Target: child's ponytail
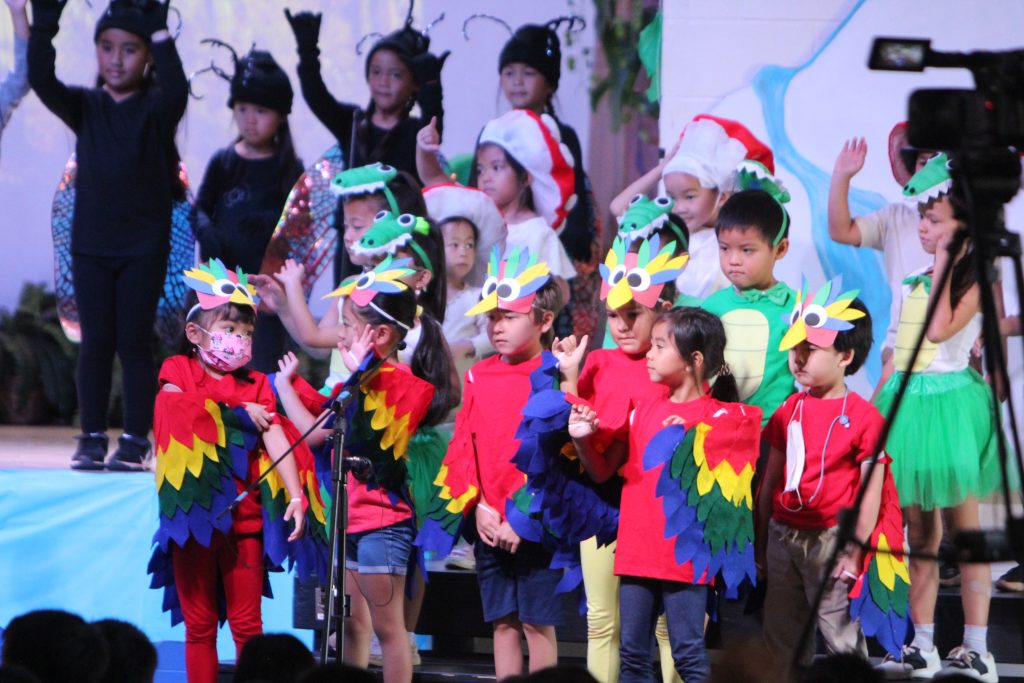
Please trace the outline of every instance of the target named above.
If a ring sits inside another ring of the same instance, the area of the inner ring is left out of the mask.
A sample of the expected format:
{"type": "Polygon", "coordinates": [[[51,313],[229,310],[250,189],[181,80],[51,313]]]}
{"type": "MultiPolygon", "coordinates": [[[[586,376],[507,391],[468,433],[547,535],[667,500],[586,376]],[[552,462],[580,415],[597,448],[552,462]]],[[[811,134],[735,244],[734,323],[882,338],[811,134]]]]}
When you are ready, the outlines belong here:
{"type": "Polygon", "coordinates": [[[698,379],[712,381],[711,397],[724,402],[735,402],[739,400],[737,383],[732,375],[724,356],[726,341],[725,329],[719,317],[701,308],[689,307],[677,307],[662,315],[662,319],[666,321],[680,356],[689,364],[695,352],[700,352],[703,357],[703,377],[698,379]]]}
{"type": "Polygon", "coordinates": [[[431,383],[436,388],[429,408],[420,424],[424,426],[434,426],[444,421],[450,411],[460,403],[460,391],[457,384],[453,384],[453,379],[457,379],[452,357],[444,338],[441,324],[425,310],[419,318],[421,335],[410,364],[413,374],[431,383]]]}

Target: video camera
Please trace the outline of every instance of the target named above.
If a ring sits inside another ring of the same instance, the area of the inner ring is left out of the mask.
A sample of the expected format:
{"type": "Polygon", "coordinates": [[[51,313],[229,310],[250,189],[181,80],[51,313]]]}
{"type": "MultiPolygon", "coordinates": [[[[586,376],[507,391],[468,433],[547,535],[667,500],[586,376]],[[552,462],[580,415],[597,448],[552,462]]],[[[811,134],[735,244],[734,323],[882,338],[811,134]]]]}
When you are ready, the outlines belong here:
{"type": "Polygon", "coordinates": [[[874,70],[921,72],[927,67],[967,68],[974,78],[976,89],[918,89],[911,94],[908,107],[908,143],[916,148],[951,152],[969,177],[979,184],[979,189],[992,199],[1004,203],[1013,198],[1020,186],[1020,157],[1011,149],[1024,150],[1024,50],[997,52],[942,52],[931,50],[931,40],[879,37],[874,40],[868,66],[874,70]]]}

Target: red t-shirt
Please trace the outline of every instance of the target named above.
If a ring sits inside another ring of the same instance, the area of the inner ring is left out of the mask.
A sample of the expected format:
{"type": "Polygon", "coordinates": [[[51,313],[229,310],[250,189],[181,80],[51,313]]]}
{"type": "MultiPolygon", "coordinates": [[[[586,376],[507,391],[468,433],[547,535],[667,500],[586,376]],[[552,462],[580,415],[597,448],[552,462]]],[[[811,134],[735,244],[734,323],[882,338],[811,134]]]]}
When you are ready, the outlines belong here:
{"type": "MultiPolygon", "coordinates": [[[[161,388],[166,384],[175,385],[184,392],[204,395],[215,402],[225,404],[232,408],[240,406],[244,403],[259,403],[269,412],[274,413],[273,424],[280,424],[280,418],[276,413],[276,401],[268,378],[260,372],[249,371],[250,383],[228,374],[217,379],[206,372],[198,359],[181,355],[166,358],[160,370],[159,383],[161,388]]],[[[258,491],[245,498],[233,513],[233,527],[236,533],[256,533],[262,530],[262,510],[258,491]]],[[[250,455],[247,482],[236,481],[237,492],[241,493],[250,482],[256,481],[261,473],[258,459],[254,451],[250,455]]]]}
{"type": "Polygon", "coordinates": [[[462,406],[456,418],[455,429],[445,463],[459,479],[452,492],[457,496],[464,492],[466,484],[477,485],[486,504],[504,517],[506,500],[526,482],[526,476],[511,461],[520,443],[514,436],[522,420],[522,411],[531,393],[530,375],[541,366],[542,356],[517,364],[508,364],[497,354],[473,365],[465,376],[462,406]]]}
{"type": "Polygon", "coordinates": [[[827,529],[838,524],[838,512],[854,503],[861,478],[861,463],[871,456],[884,425],[884,418],[872,404],[853,392],[848,393],[845,411],[850,426],[845,428],[838,419],[842,412],[844,398],[822,399],[814,398],[806,392],[800,392],[787,398],[770,419],[764,430],[764,437],[773,448],[786,452],[788,426],[795,412],[801,425],[805,447],[805,467],[799,486],[800,500],[794,492],[784,493],[785,472],[773,496],[773,518],[791,527],[801,529],[827,529]],[[812,498],[820,480],[822,485],[816,497],[812,498]],[[822,474],[823,450],[824,454],[824,473],[822,474]],[[831,425],[831,434],[825,446],[831,425]]]}
{"type": "Polygon", "coordinates": [[[685,403],[675,403],[665,398],[649,399],[637,404],[630,421],[628,460],[623,469],[625,480],[621,498],[620,521],[614,568],[616,575],[641,577],[692,583],[711,583],[706,575],[694,577],[692,563],[678,564],[674,553],[675,539],[665,539],[666,520],[662,500],[655,492],[664,464],[645,471],[643,464],[644,451],[649,441],[664,428],[664,419],[674,415],[683,418],[687,430],[702,422],[712,423],[720,411],[736,411],[753,417],[745,421],[749,425],[750,461],[755,458],[757,434],[760,424],[760,409],[742,404],[721,402],[706,396],[685,403]]]}
{"type": "Polygon", "coordinates": [[[645,398],[664,398],[667,394],[667,387],[650,381],[645,354],[630,356],[618,348],[595,350],[589,353],[578,381],[578,395],[592,404],[599,418],[599,429],[594,439],[594,447],[602,453],[613,440],[627,442],[628,416],[632,405],[645,398]]]}

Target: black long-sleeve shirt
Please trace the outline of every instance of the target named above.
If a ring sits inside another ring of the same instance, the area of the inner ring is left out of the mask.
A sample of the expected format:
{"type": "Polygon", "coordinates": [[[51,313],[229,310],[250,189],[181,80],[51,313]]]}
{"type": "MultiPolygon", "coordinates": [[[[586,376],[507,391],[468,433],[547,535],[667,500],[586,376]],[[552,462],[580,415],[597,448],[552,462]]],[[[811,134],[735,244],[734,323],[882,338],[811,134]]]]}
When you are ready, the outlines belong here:
{"type": "Polygon", "coordinates": [[[194,221],[203,259],[219,258],[230,268],[241,267],[245,273],[258,273],[267,247],[287,197],[283,187],[293,185],[302,173],[301,163],[285,169],[276,156],[265,159],[249,160],[241,157],[232,145],[217,152],[210,160],[195,200],[193,211],[194,221]]]}
{"type": "Polygon", "coordinates": [[[402,120],[393,128],[389,130],[378,127],[371,122],[368,115],[359,122],[354,153],[351,147],[353,127],[356,123],[356,111],[361,108],[353,104],[340,102],[331,95],[323,81],[319,59],[315,54],[301,54],[297,70],[304,99],[314,114],[332,134],[345,154],[346,167],[351,168],[375,162],[382,162],[418,177],[415,160],[417,132],[433,117],[437,117],[439,132],[443,127],[442,89],[439,83],[428,83],[417,90],[417,101],[421,110],[422,118],[409,116],[402,120]]]}
{"type": "Polygon", "coordinates": [[[184,113],[188,96],[188,83],[173,40],[154,42],[150,47],[160,82],[119,102],[103,89],[67,86],[58,79],[55,72],[56,55],[50,31],[33,29],[30,38],[28,56],[30,84],[46,107],[66,123],[76,135],[77,180],[71,246],[73,254],[114,257],[160,254],[168,251],[172,203],[177,185],[177,155],[174,139],[177,124],[184,113]]]}

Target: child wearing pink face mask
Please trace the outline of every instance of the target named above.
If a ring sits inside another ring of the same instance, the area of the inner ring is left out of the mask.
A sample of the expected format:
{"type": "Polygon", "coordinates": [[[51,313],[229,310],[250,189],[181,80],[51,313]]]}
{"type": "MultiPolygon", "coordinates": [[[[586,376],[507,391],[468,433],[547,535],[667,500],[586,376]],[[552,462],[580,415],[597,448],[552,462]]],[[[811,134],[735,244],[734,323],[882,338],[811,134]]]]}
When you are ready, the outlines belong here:
{"type": "MultiPolygon", "coordinates": [[[[306,527],[306,502],[297,463],[312,459],[308,451],[291,453],[283,459],[260,492],[245,498],[230,514],[224,514],[232,500],[267,470],[269,463],[287,452],[294,427],[276,412],[276,400],[267,376],[245,368],[251,357],[252,335],[256,319],[255,292],[244,273],[229,271],[216,259],[185,273],[185,282],[198,292],[199,302],[188,313],[182,352],[165,360],[160,370],[154,420],[161,519],[155,541],[158,547],[150,567],[155,586],[174,591],[186,629],[185,665],[189,682],[215,683],[218,669],[216,638],[221,600],[239,653],[249,637],[262,633],[261,600],[267,568],[279,565],[306,527]],[[219,456],[201,458],[197,472],[192,453],[211,451],[219,456]]],[[[310,491],[310,505],[322,507],[315,491],[310,491]]]]}

